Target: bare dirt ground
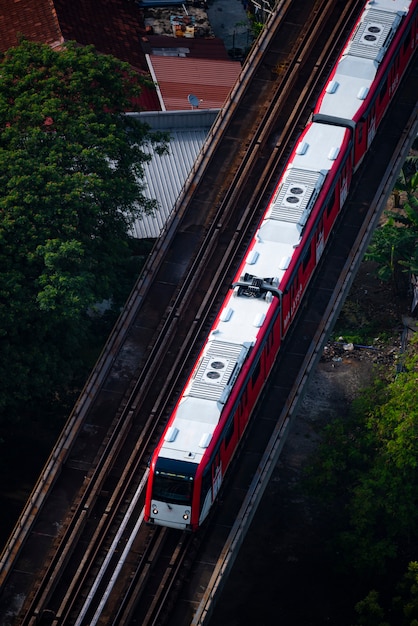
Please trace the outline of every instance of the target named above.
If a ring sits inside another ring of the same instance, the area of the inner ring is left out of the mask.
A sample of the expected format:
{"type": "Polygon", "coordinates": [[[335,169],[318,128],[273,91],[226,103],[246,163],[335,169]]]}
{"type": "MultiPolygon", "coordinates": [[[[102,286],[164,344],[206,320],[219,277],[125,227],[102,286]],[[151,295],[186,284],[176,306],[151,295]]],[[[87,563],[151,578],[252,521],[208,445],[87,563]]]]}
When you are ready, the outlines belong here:
{"type": "Polygon", "coordinates": [[[332,568],[332,560],[338,559],[338,555],[328,555],[323,546],[328,533],[328,520],[319,517],[314,503],[307,498],[300,489],[303,472],[318,444],[322,427],[334,418],[347,416],[352,400],[376,375],[376,367],[395,368],[401,351],[402,320],[409,312],[410,303],[391,295],[387,286],[376,279],[370,264],[364,263],[360,269],[342,314],[344,327],[351,323],[354,330],[370,320],[385,340],[375,340],[370,347],[357,347],[349,351],[342,340],[327,345],[288,437],[280,460],[274,473],[211,622],[217,626],[259,626],[277,624],[284,626],[349,626],[355,623],[352,608],[361,597],[355,581],[336,576],[332,568]]]}

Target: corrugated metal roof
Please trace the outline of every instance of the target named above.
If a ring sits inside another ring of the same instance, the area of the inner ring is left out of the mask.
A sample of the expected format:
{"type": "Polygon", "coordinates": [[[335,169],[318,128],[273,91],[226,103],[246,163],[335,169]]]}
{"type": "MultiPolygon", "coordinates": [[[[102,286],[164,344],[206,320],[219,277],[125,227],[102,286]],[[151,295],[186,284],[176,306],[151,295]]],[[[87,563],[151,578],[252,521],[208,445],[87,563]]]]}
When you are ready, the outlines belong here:
{"type": "Polygon", "coordinates": [[[200,110],[196,109],[171,112],[147,112],[133,115],[138,115],[140,120],[146,123],[154,130],[170,131],[170,154],[161,156],[154,153],[151,162],[144,165],[146,186],[145,195],[149,198],[156,198],[160,208],[154,216],[145,216],[135,223],[132,234],[136,238],[157,238],[165,224],[171,212],[202,147],[209,131],[218,114],[218,110],[200,110]]]}
{"type": "Polygon", "coordinates": [[[147,56],[151,74],[158,86],[161,108],[168,111],[179,110],[184,110],[188,102],[187,97],[191,93],[197,96],[203,108],[208,109],[218,109],[222,108],[241,71],[241,63],[233,61],[157,56],[147,56]]]}
{"type": "Polygon", "coordinates": [[[18,45],[18,37],[22,35],[32,41],[40,41],[54,47],[63,43],[63,36],[54,6],[53,0],[0,0],[0,51],[4,52],[9,48],[18,45]]]}

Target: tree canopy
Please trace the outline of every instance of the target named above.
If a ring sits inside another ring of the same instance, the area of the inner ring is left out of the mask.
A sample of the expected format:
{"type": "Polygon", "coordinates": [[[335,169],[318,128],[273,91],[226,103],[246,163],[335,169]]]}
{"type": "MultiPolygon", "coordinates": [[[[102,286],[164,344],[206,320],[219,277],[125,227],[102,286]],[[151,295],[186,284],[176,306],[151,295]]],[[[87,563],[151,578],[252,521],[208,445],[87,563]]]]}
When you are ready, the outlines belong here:
{"type": "Polygon", "coordinates": [[[332,547],[338,551],[340,564],[365,576],[383,575],[395,561],[403,563],[416,559],[416,548],[418,537],[418,408],[416,398],[418,363],[417,341],[414,341],[402,372],[398,372],[391,380],[379,379],[354,402],[352,418],[346,421],[337,421],[329,426],[314,467],[312,485],[333,510],[337,512],[337,528],[332,547]]]}
{"type": "Polygon", "coordinates": [[[357,603],[355,608],[357,615],[357,622],[355,626],[418,626],[418,562],[414,561],[408,564],[407,570],[400,581],[396,586],[393,595],[388,593],[380,594],[374,589],[361,601],[357,603]]]}
{"type": "Polygon", "coordinates": [[[151,158],[145,144],[152,144],[162,151],[166,150],[166,136],[151,133],[149,128],[124,112],[136,110],[135,103],[142,87],[149,83],[126,64],[110,56],[98,54],[92,46],[81,47],[69,42],[57,52],[46,45],[21,40],[20,45],[7,51],[0,60],[0,345],[0,417],[17,417],[24,407],[54,395],[62,384],[71,385],[82,363],[81,354],[89,340],[91,325],[88,309],[105,299],[112,299],[120,306],[120,286],[131,256],[129,229],[135,219],[156,209],[156,203],[145,198],[143,185],[144,163],[151,158]]]}
{"type": "MultiPolygon", "coordinates": [[[[385,212],[385,223],[375,231],[369,248],[366,254],[366,259],[378,262],[378,278],[392,283],[395,293],[399,293],[409,286],[409,279],[411,275],[418,275],[418,199],[416,194],[418,186],[418,155],[414,151],[407,158],[401,170],[394,188],[395,208],[385,212]],[[402,195],[402,204],[400,201],[402,195]]],[[[418,139],[413,146],[418,147],[418,139]]]]}

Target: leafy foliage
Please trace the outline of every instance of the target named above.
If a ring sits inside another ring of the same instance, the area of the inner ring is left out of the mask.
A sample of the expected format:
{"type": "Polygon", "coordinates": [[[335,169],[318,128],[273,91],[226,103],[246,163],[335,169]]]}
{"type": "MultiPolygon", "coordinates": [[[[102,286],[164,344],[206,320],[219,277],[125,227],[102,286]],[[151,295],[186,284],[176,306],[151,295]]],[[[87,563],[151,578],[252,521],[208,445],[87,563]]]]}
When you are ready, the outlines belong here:
{"type": "Polygon", "coordinates": [[[166,147],[164,135],[151,135],[149,128],[123,112],[134,108],[132,104],[146,81],[131,70],[130,66],[110,56],[98,54],[92,46],[82,47],[69,43],[58,52],[48,46],[23,40],[18,47],[10,49],[3,55],[0,68],[0,259],[2,270],[0,277],[0,415],[17,418],[26,404],[51,397],[65,387],[70,388],[85,367],[81,354],[92,337],[93,321],[87,314],[88,308],[105,299],[112,299],[116,307],[120,306],[121,288],[131,262],[131,241],[128,231],[135,219],[156,209],[156,204],[145,197],[143,191],[143,165],[150,157],[144,146],[150,142],[163,151],[166,147]]]}
{"type": "Polygon", "coordinates": [[[382,603],[381,595],[375,590],[370,591],[366,597],[356,605],[355,609],[358,616],[356,626],[418,626],[418,563],[414,561],[408,564],[407,570],[397,588],[395,594],[391,599],[384,598],[382,603]]]}
{"type": "Polygon", "coordinates": [[[372,241],[366,255],[366,259],[375,261],[379,264],[378,273],[379,278],[385,281],[392,281],[396,293],[406,288],[408,284],[408,277],[412,274],[418,274],[418,199],[416,193],[418,186],[418,157],[412,153],[406,160],[400,173],[394,189],[395,206],[399,204],[401,192],[405,200],[401,208],[385,212],[386,221],[383,226],[375,231],[372,241]]]}
{"type": "Polygon", "coordinates": [[[380,574],[396,559],[413,558],[418,535],[418,408],[416,400],[416,388],[418,369],[418,357],[415,350],[405,361],[406,369],[390,381],[377,380],[354,404],[353,414],[350,420],[329,425],[310,478],[311,486],[332,511],[338,511],[338,527],[332,546],[341,556],[340,564],[365,576],[380,574]]]}

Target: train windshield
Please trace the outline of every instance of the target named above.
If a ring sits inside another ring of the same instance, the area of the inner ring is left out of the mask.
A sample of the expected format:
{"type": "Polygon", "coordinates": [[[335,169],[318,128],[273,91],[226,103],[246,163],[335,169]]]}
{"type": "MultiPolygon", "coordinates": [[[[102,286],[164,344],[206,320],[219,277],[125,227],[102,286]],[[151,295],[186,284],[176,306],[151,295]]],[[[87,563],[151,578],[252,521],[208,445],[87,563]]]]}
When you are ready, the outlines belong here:
{"type": "Polygon", "coordinates": [[[159,457],[156,463],[153,485],[152,497],[156,500],[192,506],[193,483],[198,464],[159,457]]]}

